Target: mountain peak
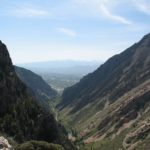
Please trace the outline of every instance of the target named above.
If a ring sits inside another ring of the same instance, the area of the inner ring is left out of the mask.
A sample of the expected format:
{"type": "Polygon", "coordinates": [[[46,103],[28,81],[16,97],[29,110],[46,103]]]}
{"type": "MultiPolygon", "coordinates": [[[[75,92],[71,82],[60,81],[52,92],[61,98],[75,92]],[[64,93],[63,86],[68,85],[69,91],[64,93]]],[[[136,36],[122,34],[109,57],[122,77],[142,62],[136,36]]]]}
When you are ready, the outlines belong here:
{"type": "Polygon", "coordinates": [[[142,38],[150,38],[150,33],[149,33],[147,34],[142,38]]]}
{"type": "Polygon", "coordinates": [[[138,43],[140,44],[150,46],[150,33],[146,35],[141,39],[142,40],[138,43]]]}
{"type": "Polygon", "coordinates": [[[9,71],[12,70],[13,70],[12,63],[9,53],[5,44],[3,44],[0,40],[0,66],[2,70],[5,70],[7,67],[7,71],[8,73],[8,68],[9,66],[9,71]]]}

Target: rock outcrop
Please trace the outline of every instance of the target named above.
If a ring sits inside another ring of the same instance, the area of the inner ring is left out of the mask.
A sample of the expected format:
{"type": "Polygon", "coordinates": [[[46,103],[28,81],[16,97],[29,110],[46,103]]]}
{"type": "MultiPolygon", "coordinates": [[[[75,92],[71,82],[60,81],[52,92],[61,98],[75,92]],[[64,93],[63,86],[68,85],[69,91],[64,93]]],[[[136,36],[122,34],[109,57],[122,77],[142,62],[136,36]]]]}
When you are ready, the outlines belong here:
{"type": "Polygon", "coordinates": [[[14,150],[12,146],[9,144],[8,140],[3,137],[0,137],[0,150],[14,150]]]}

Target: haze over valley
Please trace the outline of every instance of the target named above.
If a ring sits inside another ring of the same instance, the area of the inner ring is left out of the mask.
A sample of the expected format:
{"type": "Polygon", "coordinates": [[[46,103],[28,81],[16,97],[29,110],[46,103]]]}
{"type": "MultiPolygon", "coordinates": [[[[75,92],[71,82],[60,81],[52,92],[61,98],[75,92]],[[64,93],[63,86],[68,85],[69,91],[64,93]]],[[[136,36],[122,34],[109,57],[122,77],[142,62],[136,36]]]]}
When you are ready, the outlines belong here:
{"type": "Polygon", "coordinates": [[[92,72],[98,68],[102,62],[100,61],[82,61],[64,60],[62,60],[57,61],[53,61],[41,62],[37,62],[26,64],[17,64],[17,65],[28,69],[42,76],[45,81],[61,94],[65,88],[66,88],[73,85],[78,82],[84,76],[92,72]]]}
{"type": "Polygon", "coordinates": [[[0,19],[1,20],[0,27],[0,150],[150,150],[150,27],[150,0],[57,0],[53,1],[45,0],[28,0],[24,1],[16,0],[11,1],[5,0],[1,0],[0,19]]]}

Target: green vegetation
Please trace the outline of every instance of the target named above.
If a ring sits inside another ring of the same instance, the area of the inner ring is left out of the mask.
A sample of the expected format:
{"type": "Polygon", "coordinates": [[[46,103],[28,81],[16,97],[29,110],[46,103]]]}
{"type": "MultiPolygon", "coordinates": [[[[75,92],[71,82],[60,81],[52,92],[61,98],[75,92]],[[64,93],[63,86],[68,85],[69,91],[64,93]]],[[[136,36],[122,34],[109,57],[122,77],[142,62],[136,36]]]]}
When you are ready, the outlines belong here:
{"type": "Polygon", "coordinates": [[[149,72],[150,64],[150,58],[149,60],[150,53],[149,48],[150,38],[150,34],[148,34],[139,42],[135,44],[121,53],[111,58],[102,65],[94,72],[88,75],[83,78],[76,84],[66,89],[65,90],[62,95],[62,100],[60,105],[63,109],[59,112],[60,116],[59,119],[64,123],[66,127],[70,127],[75,128],[77,132],[81,134],[82,138],[77,138],[77,144],[81,145],[81,149],[92,150],[116,150],[126,148],[124,149],[139,148],[144,149],[148,145],[147,140],[150,136],[150,123],[149,119],[150,107],[150,70],[149,72]],[[83,145],[84,142],[87,145],[83,145]],[[123,133],[119,133],[123,131],[123,133]]]}
{"type": "Polygon", "coordinates": [[[45,75],[47,74],[43,74],[43,76],[47,83],[53,87],[51,88],[53,88],[61,95],[64,89],[73,85],[79,81],[81,77],[79,74],[79,76],[75,75],[77,76],[70,74],[72,75],[67,74],[69,75],[62,74],[58,74],[48,73],[50,74],[45,75]]]}
{"type": "Polygon", "coordinates": [[[140,142],[137,147],[136,150],[149,150],[150,146],[150,138],[146,139],[143,143],[143,141],[140,142]]]}
{"type": "Polygon", "coordinates": [[[121,134],[115,136],[115,138],[112,138],[114,139],[108,137],[101,140],[100,141],[91,143],[87,145],[82,146],[84,147],[81,146],[80,150],[120,150],[118,149],[124,150],[124,149],[122,144],[126,134],[129,130],[127,130],[129,129],[125,130],[122,132],[121,133],[121,134]]]}
{"type": "Polygon", "coordinates": [[[19,145],[15,147],[15,150],[64,150],[60,145],[52,144],[42,141],[31,141],[27,142],[23,144],[19,145]]]}
{"type": "MultiPolygon", "coordinates": [[[[0,133],[3,135],[7,135],[4,137],[10,137],[13,139],[10,141],[15,141],[15,143],[21,143],[32,140],[37,140],[46,141],[52,143],[56,143],[61,145],[67,150],[72,150],[76,149],[74,145],[67,139],[67,134],[65,129],[61,124],[56,121],[52,113],[48,111],[38,103],[36,97],[31,91],[18,77],[15,72],[14,66],[13,66],[6,47],[3,43],[1,46],[0,44],[0,76],[3,76],[0,81],[0,90],[1,94],[0,95],[0,133]]],[[[34,87],[38,86],[42,86],[40,82],[38,85],[38,79],[42,79],[40,78],[35,75],[36,80],[34,80],[32,86],[34,87]]],[[[35,143],[39,145],[39,149],[44,146],[40,143],[35,143]]],[[[56,148],[60,148],[59,146],[55,146],[56,148]]],[[[45,87],[45,92],[46,90],[47,92],[47,88],[45,87]]],[[[47,147],[51,148],[48,144],[47,147]]],[[[48,85],[48,89],[49,90],[50,89],[48,85]]],[[[41,83],[43,84],[45,85],[45,83],[41,83]]]]}
{"type": "Polygon", "coordinates": [[[33,94],[36,98],[36,99],[41,106],[48,110],[49,110],[48,104],[49,98],[52,102],[57,96],[57,92],[48,85],[42,78],[43,77],[41,77],[33,72],[24,68],[19,67],[15,66],[15,70],[17,74],[20,79],[33,93],[33,94]]]}
{"type": "MultiPolygon", "coordinates": [[[[49,143],[57,143],[63,146],[67,150],[73,150],[77,148],[71,143],[75,143],[82,150],[121,150],[134,148],[138,150],[144,150],[149,147],[150,133],[150,122],[149,118],[150,112],[150,80],[149,78],[150,74],[149,70],[150,58],[149,60],[150,53],[149,49],[150,37],[147,40],[143,39],[142,41],[134,45],[121,54],[113,57],[109,60],[97,70],[85,77],[77,84],[65,90],[62,96],[62,102],[60,97],[56,97],[55,102],[51,101],[52,97],[46,97],[47,105],[51,107],[51,112],[48,111],[37,102],[36,97],[37,97],[36,92],[42,97],[51,89],[48,85],[42,82],[38,83],[40,77],[27,75],[28,79],[26,82],[30,83],[32,87],[27,86],[32,89],[35,93],[35,98],[33,93],[22,83],[16,75],[7,51],[6,47],[3,47],[4,54],[0,55],[0,90],[2,94],[0,96],[0,134],[4,133],[7,137],[11,137],[15,144],[26,142],[16,146],[16,150],[64,150],[61,146],[49,143]],[[58,114],[56,106],[63,108],[58,114]],[[68,129],[66,130],[61,124],[56,121],[59,120],[68,129]],[[43,88],[43,92],[39,91],[38,87],[43,88]],[[139,48],[143,42],[141,50],[139,48]],[[33,78],[37,78],[33,83],[33,78]],[[70,142],[68,139],[69,136],[70,142]]],[[[40,98],[41,101],[46,100],[40,98]]]]}

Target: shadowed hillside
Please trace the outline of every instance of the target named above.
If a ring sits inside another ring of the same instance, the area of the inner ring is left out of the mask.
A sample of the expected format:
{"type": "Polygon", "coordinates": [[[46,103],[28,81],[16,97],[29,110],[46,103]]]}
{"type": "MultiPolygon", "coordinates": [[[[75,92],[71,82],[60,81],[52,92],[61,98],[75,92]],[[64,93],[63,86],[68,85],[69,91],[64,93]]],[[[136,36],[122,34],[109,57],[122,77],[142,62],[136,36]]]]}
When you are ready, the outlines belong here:
{"type": "Polygon", "coordinates": [[[32,97],[32,96],[28,94],[26,86],[23,84],[17,76],[14,69],[13,65],[6,47],[1,41],[0,43],[0,97],[0,134],[2,135],[6,135],[10,137],[17,142],[20,143],[31,140],[42,140],[49,142],[58,143],[62,145],[67,149],[69,150],[74,148],[71,143],[67,140],[66,133],[65,129],[55,120],[53,115],[44,110],[43,108],[38,105],[36,99],[32,97]]]}
{"type": "Polygon", "coordinates": [[[39,103],[40,104],[46,108],[49,109],[51,109],[47,106],[49,106],[49,101],[53,101],[57,96],[57,92],[50,87],[40,76],[36,74],[29,70],[19,67],[15,66],[15,70],[18,76],[34,94],[39,103]]]}

